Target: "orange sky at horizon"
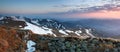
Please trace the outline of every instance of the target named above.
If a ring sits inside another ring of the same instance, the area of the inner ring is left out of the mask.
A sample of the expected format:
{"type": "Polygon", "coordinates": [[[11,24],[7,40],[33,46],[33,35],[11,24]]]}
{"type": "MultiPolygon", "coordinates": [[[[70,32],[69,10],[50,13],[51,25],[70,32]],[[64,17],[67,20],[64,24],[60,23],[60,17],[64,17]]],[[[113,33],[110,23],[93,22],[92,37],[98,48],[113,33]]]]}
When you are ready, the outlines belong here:
{"type": "Polygon", "coordinates": [[[78,14],[80,13],[76,14],[71,15],[73,16],[82,17],[92,18],[96,18],[109,19],[109,18],[112,19],[120,19],[120,11],[110,11],[103,10],[99,11],[86,13],[82,13],[78,14]]]}

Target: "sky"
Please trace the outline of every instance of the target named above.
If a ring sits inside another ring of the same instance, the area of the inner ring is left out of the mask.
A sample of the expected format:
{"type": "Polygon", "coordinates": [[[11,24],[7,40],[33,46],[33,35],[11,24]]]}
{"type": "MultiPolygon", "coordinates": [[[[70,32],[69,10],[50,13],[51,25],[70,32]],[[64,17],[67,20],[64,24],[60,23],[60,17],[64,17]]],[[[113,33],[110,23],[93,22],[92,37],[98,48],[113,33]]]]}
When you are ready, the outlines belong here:
{"type": "Polygon", "coordinates": [[[0,0],[0,14],[22,14],[26,15],[24,14],[29,15],[27,14],[32,15],[40,15],[44,16],[57,17],[62,17],[77,18],[101,18],[106,19],[111,18],[116,19],[120,19],[120,0],[0,0]]]}

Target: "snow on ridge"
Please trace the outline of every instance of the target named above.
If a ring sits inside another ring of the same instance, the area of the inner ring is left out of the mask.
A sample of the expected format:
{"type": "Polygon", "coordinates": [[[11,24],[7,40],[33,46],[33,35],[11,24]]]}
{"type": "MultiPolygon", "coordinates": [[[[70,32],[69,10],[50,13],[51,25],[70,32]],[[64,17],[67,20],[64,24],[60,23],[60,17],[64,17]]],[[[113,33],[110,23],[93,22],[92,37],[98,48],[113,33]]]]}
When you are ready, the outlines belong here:
{"type": "MultiPolygon", "coordinates": [[[[45,26],[39,27],[37,26],[28,22],[25,23],[29,26],[27,26],[23,29],[28,29],[32,31],[32,32],[38,34],[46,35],[50,34],[48,35],[52,35],[56,37],[57,37],[56,34],[55,35],[52,31],[52,29],[44,27],[45,26]]],[[[59,30],[58,29],[59,33],[66,35],[70,35],[67,33],[74,33],[79,36],[83,36],[81,35],[82,31],[80,30],[75,31],[67,30],[61,30],[63,29],[59,30]]],[[[95,38],[95,36],[93,34],[92,36],[91,29],[85,29],[85,31],[87,35],[88,36],[84,36],[86,37],[89,36],[93,38],[95,38]]]]}
{"type": "Polygon", "coordinates": [[[0,17],[0,21],[1,20],[5,17],[0,17]]]}
{"type": "Polygon", "coordinates": [[[80,36],[80,34],[76,32],[74,33],[79,36],[80,36]]]}
{"type": "Polygon", "coordinates": [[[68,30],[64,30],[69,33],[74,33],[74,31],[68,30]]]}
{"type": "Polygon", "coordinates": [[[82,32],[81,30],[80,30],[76,31],[75,30],[75,35],[76,33],[79,37],[82,32]]]}
{"type": "Polygon", "coordinates": [[[48,22],[53,20],[51,20],[51,19],[47,19],[48,22]]]}
{"type": "Polygon", "coordinates": [[[48,30],[46,30],[42,28],[37,26],[27,22],[25,23],[29,26],[27,26],[23,29],[28,29],[32,31],[33,33],[40,34],[53,34],[52,30],[50,29],[45,28],[48,30]]]}
{"type": "Polygon", "coordinates": [[[63,30],[59,30],[59,32],[65,35],[70,35],[68,34],[64,31],[63,30]]]}
{"type": "Polygon", "coordinates": [[[39,21],[31,21],[31,22],[36,24],[37,25],[41,25],[37,22],[39,21]]]}
{"type": "Polygon", "coordinates": [[[91,29],[85,29],[86,33],[93,38],[94,38],[96,37],[92,35],[94,34],[89,33],[91,32],[91,29]]]}
{"type": "Polygon", "coordinates": [[[52,32],[52,29],[47,28],[43,26],[41,27],[45,30],[51,30],[52,32]]]}
{"type": "MultiPolygon", "coordinates": [[[[25,21],[24,18],[20,17],[21,18],[17,18],[16,16],[7,16],[12,18],[12,20],[19,21],[25,21]]],[[[2,16],[1,18],[0,16],[0,20],[2,20],[6,17],[4,16],[2,16]]]]}

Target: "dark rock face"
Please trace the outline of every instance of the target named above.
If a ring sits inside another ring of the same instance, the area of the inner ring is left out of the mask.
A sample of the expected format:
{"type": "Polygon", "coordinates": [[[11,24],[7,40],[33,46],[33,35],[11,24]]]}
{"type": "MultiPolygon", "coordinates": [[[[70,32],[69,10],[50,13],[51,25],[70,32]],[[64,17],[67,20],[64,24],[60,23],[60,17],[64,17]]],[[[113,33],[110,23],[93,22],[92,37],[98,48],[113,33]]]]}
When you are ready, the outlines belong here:
{"type": "Polygon", "coordinates": [[[114,41],[107,39],[94,38],[92,39],[89,38],[85,39],[81,39],[74,37],[55,37],[41,36],[37,36],[36,39],[33,40],[37,43],[35,47],[36,47],[36,51],[47,52],[120,52],[120,42],[118,41],[114,41]]]}

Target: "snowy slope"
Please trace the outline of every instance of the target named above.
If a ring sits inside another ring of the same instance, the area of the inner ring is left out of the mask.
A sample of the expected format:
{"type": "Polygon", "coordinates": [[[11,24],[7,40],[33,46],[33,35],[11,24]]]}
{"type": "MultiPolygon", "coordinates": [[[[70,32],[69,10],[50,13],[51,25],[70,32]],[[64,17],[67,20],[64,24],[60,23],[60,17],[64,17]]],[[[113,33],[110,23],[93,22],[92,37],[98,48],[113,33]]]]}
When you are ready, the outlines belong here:
{"type": "MultiPolygon", "coordinates": [[[[64,36],[68,35],[67,36],[71,35],[80,36],[86,36],[86,35],[90,37],[93,37],[94,39],[94,34],[93,36],[91,32],[93,32],[88,29],[80,30],[82,29],[77,29],[75,30],[71,29],[67,29],[67,27],[63,25],[63,24],[58,21],[50,19],[41,19],[35,18],[33,19],[29,19],[31,20],[30,24],[27,20],[28,27],[27,25],[26,29],[29,29],[33,31],[34,33],[39,34],[51,34],[56,37],[60,32],[61,35],[62,33],[62,36],[66,35],[64,36]],[[58,30],[55,30],[55,32],[53,32],[55,28],[56,29],[58,30]],[[35,26],[34,27],[34,28],[31,27],[35,26]],[[58,33],[54,33],[57,32],[58,32],[58,33]],[[31,25],[31,23],[32,23],[32,24],[31,25]],[[33,26],[33,24],[34,24],[34,25],[33,26]]],[[[68,25],[69,25],[69,24],[68,23],[68,25]]]]}
{"type": "MultiPolygon", "coordinates": [[[[55,35],[52,31],[52,29],[44,27],[39,27],[30,23],[26,22],[28,26],[27,26],[23,29],[28,29],[32,31],[33,33],[40,34],[49,35],[49,34],[54,36],[57,37],[56,34],[55,35]]],[[[73,33],[77,35],[77,36],[81,36],[82,31],[80,30],[75,31],[67,30],[63,31],[65,30],[58,30],[60,34],[61,33],[65,35],[69,35],[68,36],[70,35],[67,33],[73,33]]],[[[89,29],[85,29],[85,30],[87,34],[87,36],[89,36],[93,38],[95,37],[91,34],[89,29]]]]}
{"type": "Polygon", "coordinates": [[[30,23],[26,22],[28,26],[27,26],[23,29],[28,29],[32,31],[33,33],[40,34],[53,34],[52,29],[46,28],[47,29],[40,27],[39,27],[30,23]]]}

